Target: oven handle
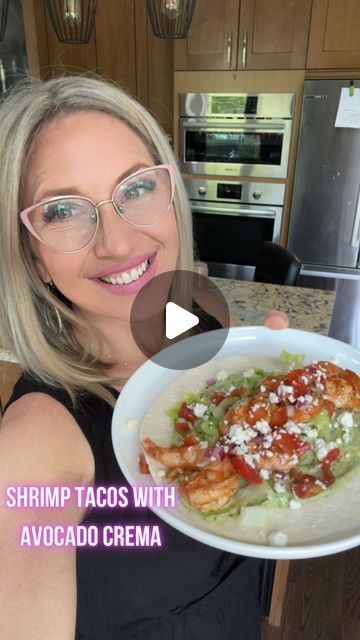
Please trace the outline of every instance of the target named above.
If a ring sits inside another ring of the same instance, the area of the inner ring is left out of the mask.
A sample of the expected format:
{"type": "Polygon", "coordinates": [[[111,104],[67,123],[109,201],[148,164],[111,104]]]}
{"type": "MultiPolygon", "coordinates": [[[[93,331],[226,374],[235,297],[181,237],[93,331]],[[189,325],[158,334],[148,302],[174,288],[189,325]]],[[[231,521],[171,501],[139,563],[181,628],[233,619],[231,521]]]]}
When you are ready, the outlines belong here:
{"type": "Polygon", "coordinates": [[[222,129],[231,129],[240,132],[248,130],[281,130],[285,129],[286,125],[284,122],[273,123],[269,122],[255,123],[241,123],[237,122],[227,123],[220,123],[217,127],[215,122],[210,125],[203,123],[195,123],[182,122],[181,125],[184,130],[188,129],[203,130],[211,132],[214,131],[218,131],[222,129]]]}
{"type": "Polygon", "coordinates": [[[227,209],[209,206],[204,203],[195,206],[192,204],[191,206],[192,212],[197,212],[209,214],[226,215],[235,216],[239,216],[263,218],[275,218],[277,213],[272,210],[260,209],[262,210],[250,209],[239,209],[231,208],[227,209]]]}

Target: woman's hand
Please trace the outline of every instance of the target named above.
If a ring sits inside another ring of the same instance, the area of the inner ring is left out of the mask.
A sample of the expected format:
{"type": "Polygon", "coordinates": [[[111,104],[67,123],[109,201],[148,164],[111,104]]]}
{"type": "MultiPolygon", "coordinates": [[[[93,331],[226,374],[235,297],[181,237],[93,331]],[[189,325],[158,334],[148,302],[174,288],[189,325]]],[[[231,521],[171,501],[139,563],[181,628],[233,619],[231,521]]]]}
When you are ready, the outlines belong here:
{"type": "Polygon", "coordinates": [[[264,321],[265,326],[271,329],[276,330],[284,329],[289,327],[289,319],[286,313],[276,310],[271,310],[266,316],[264,321]]]}

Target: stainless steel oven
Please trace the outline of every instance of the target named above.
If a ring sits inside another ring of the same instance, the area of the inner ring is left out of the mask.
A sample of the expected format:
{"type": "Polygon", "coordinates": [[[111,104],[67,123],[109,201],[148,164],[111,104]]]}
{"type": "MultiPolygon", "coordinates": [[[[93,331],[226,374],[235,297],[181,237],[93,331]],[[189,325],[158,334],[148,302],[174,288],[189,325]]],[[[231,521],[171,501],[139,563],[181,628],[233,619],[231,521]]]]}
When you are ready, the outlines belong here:
{"type": "Polygon", "coordinates": [[[293,115],[294,93],[230,94],[188,93],[179,95],[179,155],[183,172],[212,175],[278,178],[285,178],[287,174],[293,115]]]}
{"type": "Polygon", "coordinates": [[[263,241],[268,240],[279,242],[285,189],[284,184],[246,182],[191,179],[185,179],[186,188],[189,196],[193,218],[196,258],[208,263],[210,275],[230,278],[252,280],[258,252],[263,241]]]}

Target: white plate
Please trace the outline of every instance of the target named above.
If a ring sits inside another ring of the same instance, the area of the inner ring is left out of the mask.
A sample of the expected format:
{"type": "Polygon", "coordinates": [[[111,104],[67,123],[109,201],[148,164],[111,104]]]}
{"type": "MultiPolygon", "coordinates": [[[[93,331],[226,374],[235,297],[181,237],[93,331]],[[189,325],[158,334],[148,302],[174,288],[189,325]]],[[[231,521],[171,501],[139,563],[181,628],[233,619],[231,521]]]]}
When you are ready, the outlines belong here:
{"type": "MultiPolygon", "coordinates": [[[[226,522],[210,523],[199,515],[185,511],[181,505],[173,509],[153,509],[159,517],[186,535],[211,546],[227,551],[247,556],[277,559],[292,559],[318,557],[346,550],[360,544],[360,473],[346,485],[321,499],[303,501],[301,509],[264,509],[262,526],[239,522],[239,526],[235,537],[233,527],[228,533],[226,522]],[[289,538],[286,546],[270,546],[267,542],[268,531],[283,530],[289,538]]],[[[139,426],[129,426],[127,421],[134,420],[141,422],[153,402],[171,382],[185,373],[180,370],[168,370],[148,361],[137,370],[122,390],[114,411],[112,425],[112,437],[115,454],[122,471],[131,485],[153,484],[150,476],[140,474],[137,461],[140,450],[139,435],[139,426]]],[[[331,360],[343,368],[351,369],[360,375],[360,352],[342,342],[323,336],[303,331],[290,329],[275,331],[262,327],[232,328],[221,350],[213,360],[239,355],[278,356],[283,349],[293,354],[304,353],[306,363],[316,360],[331,360]]],[[[197,349],[206,349],[214,331],[187,339],[194,342],[197,349]]],[[[178,344],[173,347],[175,358],[180,358],[178,344]]],[[[180,398],[173,397],[175,402],[180,398]]]]}

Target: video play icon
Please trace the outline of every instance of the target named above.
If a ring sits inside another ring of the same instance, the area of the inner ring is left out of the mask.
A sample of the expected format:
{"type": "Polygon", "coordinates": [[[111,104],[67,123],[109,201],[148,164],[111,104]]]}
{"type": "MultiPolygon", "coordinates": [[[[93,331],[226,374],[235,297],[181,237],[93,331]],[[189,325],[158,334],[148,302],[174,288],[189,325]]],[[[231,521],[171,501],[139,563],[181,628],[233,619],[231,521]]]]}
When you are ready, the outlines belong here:
{"type": "Polygon", "coordinates": [[[168,369],[187,370],[201,365],[213,358],[222,347],[227,337],[230,324],[230,313],[225,299],[220,289],[208,278],[190,271],[182,270],[161,273],[145,284],[136,296],[132,306],[130,321],[133,338],[143,354],[157,364],[168,369]],[[205,340],[204,332],[210,338],[205,340]]]}
{"type": "Polygon", "coordinates": [[[169,302],[166,304],[165,327],[166,338],[172,339],[191,329],[199,323],[199,317],[176,304],[177,303],[169,302]]]}

